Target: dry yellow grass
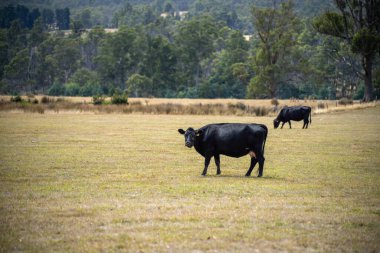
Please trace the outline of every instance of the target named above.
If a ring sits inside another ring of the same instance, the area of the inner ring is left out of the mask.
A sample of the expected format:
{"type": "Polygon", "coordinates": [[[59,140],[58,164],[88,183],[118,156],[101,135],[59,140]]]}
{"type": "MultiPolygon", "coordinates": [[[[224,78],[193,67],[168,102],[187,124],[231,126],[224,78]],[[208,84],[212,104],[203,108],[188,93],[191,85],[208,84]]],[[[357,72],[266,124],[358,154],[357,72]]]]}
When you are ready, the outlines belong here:
{"type": "MultiPolygon", "coordinates": [[[[106,113],[137,113],[160,114],[209,114],[232,115],[258,115],[256,116],[268,115],[273,116],[278,114],[278,109],[284,106],[305,105],[311,106],[313,114],[360,109],[379,106],[380,102],[376,101],[369,103],[361,103],[357,101],[350,105],[340,105],[338,100],[278,100],[279,104],[276,111],[270,99],[175,99],[153,98],[129,98],[130,106],[116,105],[92,105],[92,97],[60,97],[65,102],[40,105],[26,104],[28,105],[4,103],[10,101],[11,96],[0,96],[0,110],[7,111],[20,111],[42,113],[57,112],[83,112],[106,113]]],[[[40,102],[43,96],[34,96],[40,102]]],[[[50,97],[57,101],[59,97],[50,97]]],[[[25,101],[29,99],[25,96],[23,98],[25,101]]],[[[105,100],[109,101],[110,97],[105,100]]]]}
{"type": "Polygon", "coordinates": [[[293,123],[293,129],[272,129],[272,117],[159,115],[62,113],[56,114],[0,113],[0,252],[256,252],[378,252],[380,233],[380,107],[348,112],[315,115],[309,129],[301,130],[302,123],[293,123]],[[215,122],[251,122],[264,123],[270,128],[266,149],[266,162],[263,178],[244,177],[249,161],[249,157],[237,159],[221,157],[222,176],[215,176],[215,165],[210,165],[208,177],[200,177],[204,160],[193,150],[185,148],[183,137],[177,133],[177,128],[196,127],[215,122]]]}

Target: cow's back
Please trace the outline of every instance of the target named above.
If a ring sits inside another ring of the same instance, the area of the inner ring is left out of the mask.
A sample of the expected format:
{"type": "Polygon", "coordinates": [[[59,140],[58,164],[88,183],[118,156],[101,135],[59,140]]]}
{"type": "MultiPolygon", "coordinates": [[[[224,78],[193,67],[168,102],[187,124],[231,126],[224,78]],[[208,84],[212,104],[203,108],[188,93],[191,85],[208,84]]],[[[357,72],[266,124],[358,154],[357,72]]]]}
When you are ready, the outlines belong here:
{"type": "Polygon", "coordinates": [[[290,107],[286,108],[284,119],[285,117],[286,121],[292,120],[297,121],[303,120],[306,116],[308,116],[311,110],[311,108],[307,106],[293,106],[295,107],[290,107]]]}
{"type": "Polygon", "coordinates": [[[211,149],[214,148],[217,153],[225,155],[234,157],[238,157],[246,155],[252,147],[251,147],[255,141],[262,143],[262,140],[266,138],[267,132],[266,126],[257,124],[224,123],[226,124],[216,124],[208,125],[208,128],[204,137],[205,145],[209,145],[211,149]]]}

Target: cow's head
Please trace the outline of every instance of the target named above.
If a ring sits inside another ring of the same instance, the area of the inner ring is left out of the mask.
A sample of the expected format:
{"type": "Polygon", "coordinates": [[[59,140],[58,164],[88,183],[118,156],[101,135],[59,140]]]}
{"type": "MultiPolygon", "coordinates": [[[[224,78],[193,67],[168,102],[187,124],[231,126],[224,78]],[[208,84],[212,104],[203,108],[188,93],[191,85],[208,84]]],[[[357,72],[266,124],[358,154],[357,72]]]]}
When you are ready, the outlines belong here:
{"type": "Polygon", "coordinates": [[[199,136],[202,132],[202,130],[194,130],[194,129],[190,127],[185,131],[182,129],[178,129],[178,132],[183,135],[184,135],[185,139],[185,147],[186,145],[189,149],[190,148],[194,145],[196,137],[199,136]]]}
{"type": "Polygon", "coordinates": [[[275,120],[274,118],[273,125],[274,123],[274,128],[277,129],[280,123],[280,121],[276,118],[275,120]]]}

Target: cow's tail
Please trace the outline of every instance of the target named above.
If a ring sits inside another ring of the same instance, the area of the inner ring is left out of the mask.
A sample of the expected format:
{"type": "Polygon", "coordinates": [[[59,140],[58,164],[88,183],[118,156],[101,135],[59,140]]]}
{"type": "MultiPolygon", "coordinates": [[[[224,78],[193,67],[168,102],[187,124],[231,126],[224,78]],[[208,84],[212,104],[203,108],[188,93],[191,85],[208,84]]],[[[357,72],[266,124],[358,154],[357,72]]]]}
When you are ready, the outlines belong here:
{"type": "Polygon", "coordinates": [[[264,125],[261,126],[265,129],[265,134],[262,147],[262,155],[264,156],[265,145],[268,133],[268,128],[264,125]]]}
{"type": "Polygon", "coordinates": [[[310,120],[309,121],[310,125],[312,123],[311,116],[312,112],[311,114],[311,110],[310,109],[309,118],[310,120]]]}

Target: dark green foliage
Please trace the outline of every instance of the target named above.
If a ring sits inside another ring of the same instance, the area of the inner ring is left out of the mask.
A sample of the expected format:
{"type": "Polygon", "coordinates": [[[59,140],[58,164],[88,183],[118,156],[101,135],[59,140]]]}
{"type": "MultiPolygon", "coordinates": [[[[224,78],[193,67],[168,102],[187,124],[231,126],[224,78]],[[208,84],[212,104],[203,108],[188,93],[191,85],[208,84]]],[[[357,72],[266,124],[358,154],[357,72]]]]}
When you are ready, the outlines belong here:
{"type": "Polygon", "coordinates": [[[104,97],[100,95],[97,95],[93,96],[92,100],[94,105],[99,105],[104,104],[105,100],[105,97],[104,97]]]}
{"type": "Polygon", "coordinates": [[[114,104],[128,104],[128,96],[126,92],[122,92],[118,89],[116,89],[112,97],[111,98],[111,103],[114,104]]]}
{"type": "Polygon", "coordinates": [[[17,95],[16,96],[12,96],[10,99],[11,102],[20,103],[24,100],[20,97],[22,96],[17,95]]]}
{"type": "Polygon", "coordinates": [[[65,9],[56,9],[55,12],[56,17],[57,25],[60,30],[68,30],[70,27],[70,10],[67,8],[63,8],[65,9]]]}
{"type": "Polygon", "coordinates": [[[64,86],[60,83],[58,82],[54,82],[54,84],[50,87],[48,91],[48,95],[53,96],[58,96],[64,94],[65,90],[64,86]]]}
{"type": "MultiPolygon", "coordinates": [[[[358,97],[362,93],[360,77],[364,74],[361,68],[362,60],[349,50],[360,53],[373,51],[378,45],[378,35],[370,29],[361,29],[350,34],[352,44],[348,45],[340,40],[328,38],[318,34],[313,28],[326,32],[334,25],[337,31],[331,31],[340,36],[345,36],[346,25],[342,14],[332,9],[314,22],[314,27],[309,20],[302,15],[323,6],[332,6],[326,1],[285,1],[277,2],[252,0],[205,0],[147,1],[133,0],[127,1],[111,0],[108,7],[101,0],[91,1],[86,5],[82,2],[68,1],[65,5],[52,0],[54,10],[49,6],[28,4],[27,6],[0,4],[0,26],[7,29],[0,29],[0,93],[39,93],[60,96],[94,96],[100,94],[114,95],[115,90],[128,90],[130,96],[138,97],[237,98],[265,98],[314,97],[320,99],[331,99],[343,97],[358,97]],[[97,24],[109,27],[113,25],[119,30],[110,32],[97,24]],[[180,18],[178,11],[190,11],[180,18]],[[159,17],[166,10],[168,17],[159,17]],[[249,35],[250,41],[246,41],[244,35],[249,35]]],[[[379,65],[378,54],[366,61],[367,66],[373,65],[374,70],[379,65]]],[[[380,86],[376,80],[373,93],[380,95],[380,86]]]]}
{"type": "Polygon", "coordinates": [[[318,32],[328,35],[343,39],[350,46],[352,51],[361,57],[362,67],[362,72],[364,72],[361,76],[364,82],[365,87],[363,100],[368,101],[373,101],[375,92],[374,88],[372,72],[376,64],[376,59],[379,55],[380,41],[380,31],[379,27],[380,21],[380,1],[348,0],[336,0],[335,2],[338,10],[337,12],[327,12],[321,15],[314,20],[314,26],[318,32]]]}
{"type": "Polygon", "coordinates": [[[365,89],[364,84],[362,84],[358,86],[357,89],[356,93],[354,94],[353,99],[358,100],[362,100],[364,96],[364,91],[365,89]]]}

